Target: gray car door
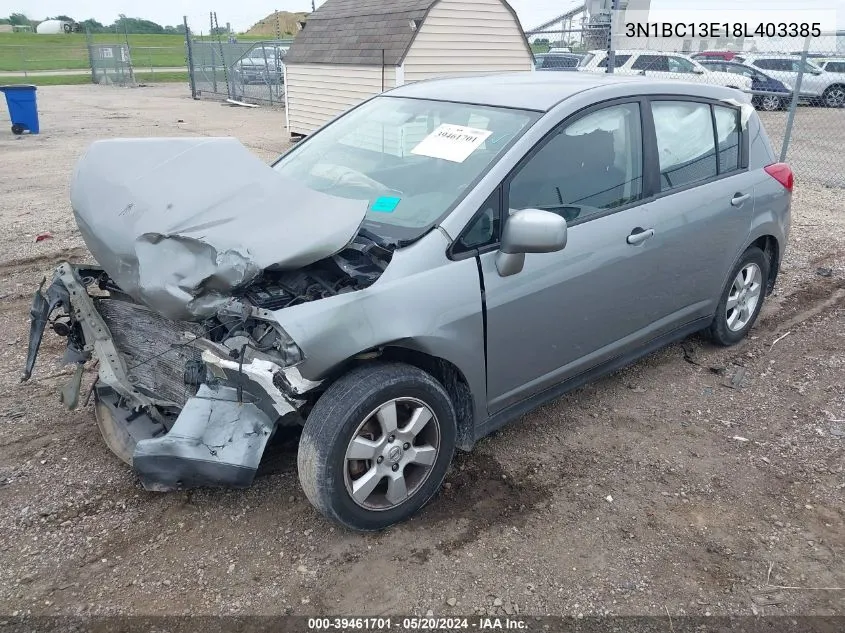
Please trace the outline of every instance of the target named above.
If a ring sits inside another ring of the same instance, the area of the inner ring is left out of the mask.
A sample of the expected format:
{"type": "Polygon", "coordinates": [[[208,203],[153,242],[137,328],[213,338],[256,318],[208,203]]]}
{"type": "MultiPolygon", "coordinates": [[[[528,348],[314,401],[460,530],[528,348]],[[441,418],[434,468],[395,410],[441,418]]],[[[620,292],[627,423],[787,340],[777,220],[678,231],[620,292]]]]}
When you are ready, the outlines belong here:
{"type": "Polygon", "coordinates": [[[570,225],[568,245],[562,252],[526,255],[524,270],[514,276],[500,277],[495,264],[495,251],[480,255],[486,305],[488,380],[488,412],[492,414],[627,350],[650,337],[668,308],[660,303],[663,290],[649,285],[659,256],[650,238],[648,205],[643,205],[643,144],[639,102],[609,105],[586,113],[575,120],[565,122],[530,153],[503,186],[502,202],[505,209],[539,208],[561,213],[570,225]]]}
{"type": "Polygon", "coordinates": [[[751,229],[754,200],[754,176],[746,169],[748,139],[741,132],[740,110],[736,107],[692,100],[655,100],[651,103],[660,172],[660,192],[648,206],[648,227],[656,230],[652,245],[661,253],[651,282],[664,288],[663,301],[676,322],[714,314],[726,276],[747,240],[751,229]]]}

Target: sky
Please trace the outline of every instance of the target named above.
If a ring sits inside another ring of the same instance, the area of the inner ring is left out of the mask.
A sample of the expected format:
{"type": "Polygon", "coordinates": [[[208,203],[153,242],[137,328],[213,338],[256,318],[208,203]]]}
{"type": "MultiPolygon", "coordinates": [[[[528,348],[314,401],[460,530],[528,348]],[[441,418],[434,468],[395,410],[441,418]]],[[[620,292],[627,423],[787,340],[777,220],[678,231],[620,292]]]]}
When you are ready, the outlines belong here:
{"type": "MultiPolygon", "coordinates": [[[[221,2],[216,6],[216,0],[147,0],[142,3],[131,0],[0,0],[0,17],[15,12],[21,12],[34,19],[43,19],[48,16],[64,14],[80,21],[91,17],[105,24],[112,24],[121,12],[131,17],[142,17],[164,25],[174,25],[182,22],[182,16],[187,14],[190,27],[196,32],[208,30],[208,11],[217,11],[219,25],[229,22],[236,31],[246,30],[256,22],[274,11],[310,11],[312,0],[244,0],[221,2]]],[[[760,18],[764,17],[766,9],[824,8],[837,10],[838,28],[845,28],[845,0],[709,0],[697,7],[710,10],[727,9],[739,9],[760,10],[760,18]]],[[[524,28],[529,29],[551,19],[577,4],[577,0],[509,0],[518,14],[524,28]]],[[[691,6],[690,0],[652,0],[651,6],[655,9],[687,8],[691,6]]],[[[317,6],[321,5],[323,0],[317,0],[317,6]]]]}

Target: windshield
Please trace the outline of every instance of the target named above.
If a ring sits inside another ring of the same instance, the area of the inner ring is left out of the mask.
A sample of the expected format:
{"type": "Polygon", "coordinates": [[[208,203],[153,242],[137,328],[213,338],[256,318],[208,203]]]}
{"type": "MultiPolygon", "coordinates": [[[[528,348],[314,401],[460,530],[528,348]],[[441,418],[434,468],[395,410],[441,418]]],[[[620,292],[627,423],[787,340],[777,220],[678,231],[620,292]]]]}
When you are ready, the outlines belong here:
{"type": "Polygon", "coordinates": [[[274,165],[274,169],[314,190],[345,198],[368,201],[370,206],[364,223],[371,231],[392,242],[402,242],[418,238],[450,212],[453,208],[513,142],[525,132],[541,115],[535,112],[477,105],[380,96],[349,112],[281,157],[274,165]]]}

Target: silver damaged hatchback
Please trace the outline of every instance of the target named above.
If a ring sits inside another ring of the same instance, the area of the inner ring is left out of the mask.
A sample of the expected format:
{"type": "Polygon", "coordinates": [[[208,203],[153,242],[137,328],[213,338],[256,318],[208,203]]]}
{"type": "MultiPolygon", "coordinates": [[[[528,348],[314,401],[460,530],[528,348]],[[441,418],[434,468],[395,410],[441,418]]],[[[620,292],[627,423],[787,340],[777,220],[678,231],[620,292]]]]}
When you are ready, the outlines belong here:
{"type": "Polygon", "coordinates": [[[778,162],[757,115],[743,95],[732,89],[687,83],[586,74],[528,73],[496,77],[453,78],[410,84],[364,102],[304,140],[268,166],[233,139],[127,139],[95,142],[78,162],[70,193],[76,222],[97,265],[60,263],[49,287],[40,286],[33,300],[25,380],[31,375],[46,325],[68,340],[65,361],[77,367],[61,398],[71,410],[79,405],[85,363],[98,361],[91,393],[98,427],[111,450],[134,469],[146,490],[166,491],[201,486],[246,487],[252,483],[267,442],[280,427],[302,427],[298,458],[300,482],[309,500],[324,515],[355,530],[377,530],[408,518],[436,494],[456,449],[469,450],[477,440],[551,399],[699,330],[720,345],[733,345],[747,335],[772,289],[787,245],[793,177],[789,166],[778,162]]]}

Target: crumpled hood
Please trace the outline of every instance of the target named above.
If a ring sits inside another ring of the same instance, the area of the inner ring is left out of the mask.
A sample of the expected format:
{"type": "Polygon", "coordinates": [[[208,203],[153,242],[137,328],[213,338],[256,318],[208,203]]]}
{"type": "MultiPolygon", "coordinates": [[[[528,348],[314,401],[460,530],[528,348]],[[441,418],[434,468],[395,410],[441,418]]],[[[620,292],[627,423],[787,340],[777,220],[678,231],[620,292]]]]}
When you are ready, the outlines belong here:
{"type": "Polygon", "coordinates": [[[236,289],[250,283],[266,269],[290,270],[305,266],[340,252],[354,239],[367,212],[367,202],[339,198],[313,191],[279,174],[233,138],[162,138],[95,141],[78,163],[71,186],[71,203],[82,237],[95,259],[128,295],[173,320],[201,320],[214,314],[236,289]]]}

